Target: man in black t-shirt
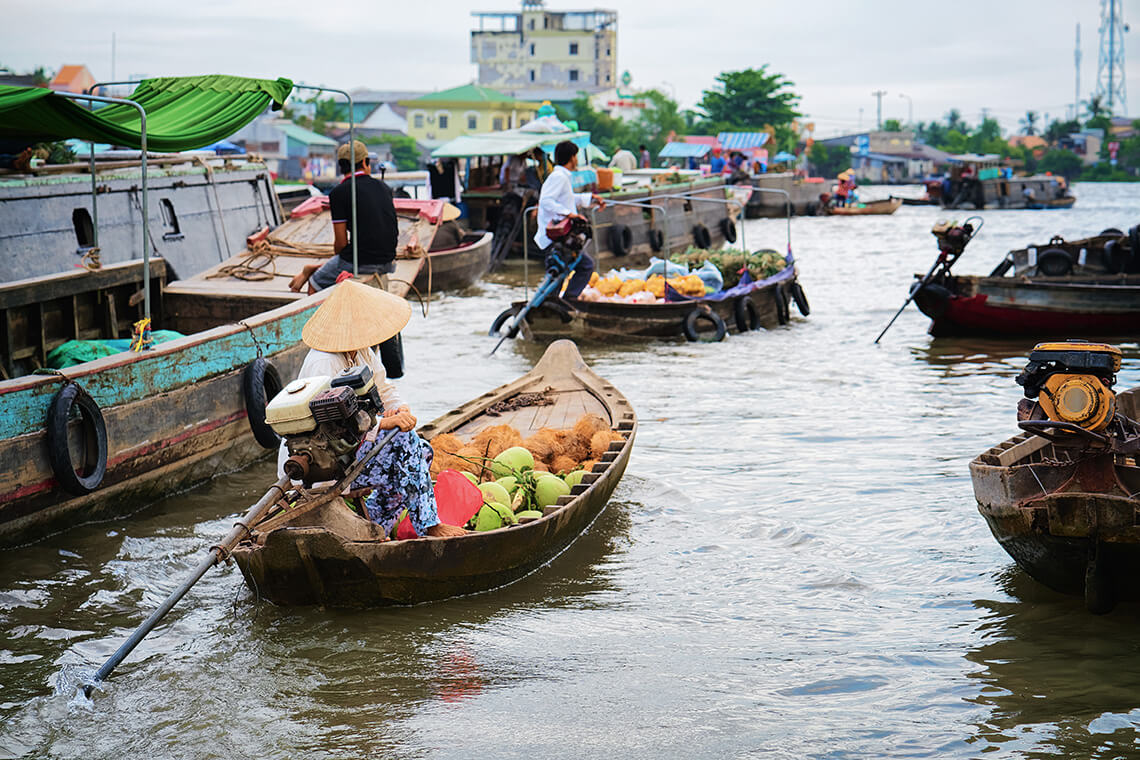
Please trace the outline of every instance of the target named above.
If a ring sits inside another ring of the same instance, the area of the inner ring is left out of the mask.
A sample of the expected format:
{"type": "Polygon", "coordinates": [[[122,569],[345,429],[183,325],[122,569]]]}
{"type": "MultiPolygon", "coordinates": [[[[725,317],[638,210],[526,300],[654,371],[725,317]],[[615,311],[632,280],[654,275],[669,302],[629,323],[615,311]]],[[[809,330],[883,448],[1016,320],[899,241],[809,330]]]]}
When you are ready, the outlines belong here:
{"type": "Polygon", "coordinates": [[[353,272],[353,250],[351,242],[351,201],[352,183],[356,184],[356,201],[357,271],[361,274],[393,272],[398,238],[398,223],[391,191],[385,183],[372,177],[366,146],[360,141],[354,141],[356,165],[352,172],[350,144],[339,145],[337,153],[339,169],[346,177],[329,194],[329,205],[334,233],[334,249],[338,254],[321,265],[306,267],[302,274],[294,278],[290,287],[298,291],[308,282],[310,294],[334,285],[340,272],[353,272]]]}

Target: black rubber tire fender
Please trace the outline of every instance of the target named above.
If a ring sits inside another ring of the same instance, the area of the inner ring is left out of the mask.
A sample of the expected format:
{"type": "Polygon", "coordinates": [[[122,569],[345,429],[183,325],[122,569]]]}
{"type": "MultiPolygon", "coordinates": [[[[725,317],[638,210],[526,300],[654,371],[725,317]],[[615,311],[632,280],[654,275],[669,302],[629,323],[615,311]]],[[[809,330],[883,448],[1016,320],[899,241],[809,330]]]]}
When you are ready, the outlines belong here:
{"type": "Polygon", "coordinates": [[[397,379],[403,377],[405,368],[405,360],[401,333],[397,334],[380,344],[378,353],[388,379],[397,379]]]}
{"type": "Polygon", "coordinates": [[[77,383],[69,382],[54,397],[49,407],[47,419],[47,440],[49,460],[55,478],[62,489],[75,496],[82,496],[95,490],[101,484],[106,472],[108,453],[108,444],[105,420],[96,402],[77,383]],[[94,453],[95,464],[82,474],[76,471],[68,443],[68,427],[73,407],[78,407],[88,454],[94,453]]]}
{"type": "Polygon", "coordinates": [[[651,248],[654,252],[660,252],[664,247],[665,239],[664,232],[658,228],[650,228],[648,232],[648,241],[651,248]]]}
{"type": "Polygon", "coordinates": [[[704,224],[698,223],[692,229],[692,237],[697,248],[708,250],[711,245],[711,235],[708,229],[704,224]]]}
{"type": "Polygon", "coordinates": [[[757,329],[760,325],[758,309],[748,293],[737,298],[733,305],[734,316],[737,330],[742,333],[757,329]]]}
{"type": "Polygon", "coordinates": [[[1111,235],[1118,236],[1123,236],[1125,233],[1121,230],[1115,227],[1111,227],[1103,230],[1099,233],[1099,236],[1107,236],[1111,235]]]}
{"type": "Polygon", "coordinates": [[[1132,256],[1135,259],[1140,259],[1140,225],[1136,225],[1129,230],[1128,237],[1130,247],[1132,256]]]}
{"type": "Polygon", "coordinates": [[[615,256],[624,256],[628,254],[632,248],[633,242],[632,230],[626,225],[622,224],[616,224],[610,227],[608,238],[610,250],[615,256]]]}
{"type": "Polygon", "coordinates": [[[1102,256],[1103,263],[1108,272],[1115,274],[1124,272],[1132,258],[1131,252],[1124,246],[1120,240],[1110,240],[1105,245],[1103,249],[1102,256]]]}
{"type": "Polygon", "coordinates": [[[259,356],[247,365],[243,373],[243,393],[247,415],[250,427],[258,444],[267,449],[277,449],[281,439],[266,421],[266,405],[282,390],[282,383],[277,369],[268,359],[259,356]]]}
{"type": "Polygon", "coordinates": [[[936,283],[928,283],[916,288],[913,294],[914,302],[921,312],[932,319],[939,319],[945,314],[948,308],[952,294],[948,288],[936,283]]]}
{"type": "MultiPolygon", "coordinates": [[[[507,322],[515,317],[519,311],[518,307],[512,306],[498,314],[493,322],[488,334],[493,337],[500,336],[500,331],[507,322]]],[[[506,337],[513,338],[517,337],[519,327],[515,326],[506,337]]]]}
{"type": "Polygon", "coordinates": [[[1037,270],[1039,274],[1051,277],[1065,276],[1071,273],[1074,262],[1072,256],[1064,250],[1056,248],[1049,248],[1037,255],[1037,270]]]}
{"type": "Polygon", "coordinates": [[[790,320],[789,295],[784,286],[782,284],[776,286],[772,291],[776,309],[778,325],[786,325],[790,320]]]}
{"type": "Polygon", "coordinates": [[[727,328],[722,318],[711,310],[700,308],[695,308],[686,315],[682,326],[685,337],[691,342],[718,342],[723,340],[727,333],[727,328]],[[696,326],[702,320],[711,323],[714,328],[713,338],[702,337],[696,326]]]}
{"type": "Polygon", "coordinates": [[[793,281],[790,288],[791,292],[791,296],[796,305],[798,310],[803,317],[810,316],[810,306],[802,285],[797,281],[793,281]]]}
{"type": "Polygon", "coordinates": [[[568,324],[573,320],[570,311],[567,307],[566,302],[561,302],[561,299],[557,300],[550,298],[545,301],[531,313],[544,311],[551,312],[557,315],[563,324],[568,324]]]}
{"type": "Polygon", "coordinates": [[[735,243],[737,239],[737,230],[735,222],[730,217],[724,217],[720,223],[720,227],[726,241],[730,244],[735,243]]]}

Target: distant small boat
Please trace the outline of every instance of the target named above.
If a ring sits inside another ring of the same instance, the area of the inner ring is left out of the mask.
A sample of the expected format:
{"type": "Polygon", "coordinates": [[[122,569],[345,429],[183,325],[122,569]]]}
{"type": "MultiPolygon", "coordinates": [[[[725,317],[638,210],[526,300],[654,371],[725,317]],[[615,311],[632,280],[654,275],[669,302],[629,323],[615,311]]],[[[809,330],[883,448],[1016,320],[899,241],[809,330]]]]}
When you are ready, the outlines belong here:
{"type": "Polygon", "coordinates": [[[304,510],[295,505],[288,512],[269,516],[251,527],[250,537],[235,548],[232,555],[252,591],[279,605],[323,605],[333,607],[363,607],[418,603],[485,591],[514,582],[546,563],[572,542],[601,514],[627,466],[637,429],[637,418],[628,400],[611,384],[593,372],[583,361],[572,341],[553,342],[536,366],[520,378],[470,401],[419,430],[427,440],[446,432],[466,438],[489,426],[510,424],[526,437],[544,426],[566,427],[588,412],[607,420],[624,440],[614,442],[590,472],[539,519],[513,526],[455,537],[387,540],[375,524],[351,511],[336,493],[308,492],[301,498],[320,502],[304,510]],[[491,409],[497,405],[553,390],[555,404],[536,406],[522,404],[505,410],[491,409]]]}
{"type": "Polygon", "coordinates": [[[844,206],[820,206],[820,213],[824,215],[847,216],[868,215],[891,215],[903,204],[902,198],[890,198],[844,206]]]}
{"type": "Polygon", "coordinates": [[[1071,208],[1075,203],[1076,199],[1072,196],[1050,199],[1043,202],[1035,202],[1031,201],[1026,203],[1025,208],[1038,210],[1047,209],[1064,209],[1071,208]]]}

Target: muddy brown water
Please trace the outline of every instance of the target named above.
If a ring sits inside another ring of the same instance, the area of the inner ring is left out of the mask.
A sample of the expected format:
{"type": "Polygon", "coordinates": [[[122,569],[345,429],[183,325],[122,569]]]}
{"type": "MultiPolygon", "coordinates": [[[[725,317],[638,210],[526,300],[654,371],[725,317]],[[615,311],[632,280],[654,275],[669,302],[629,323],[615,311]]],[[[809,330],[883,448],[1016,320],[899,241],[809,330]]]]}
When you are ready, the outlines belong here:
{"type": "MultiPolygon", "coordinates": [[[[1124,604],[1107,617],[1088,616],[1081,602],[1042,589],[1012,564],[976,512],[966,463],[980,451],[1015,432],[1016,376],[1033,341],[932,340],[923,315],[908,309],[878,347],[871,342],[905,296],[910,275],[928,269],[936,253],[930,226],[947,212],[905,205],[894,216],[793,220],[793,244],[813,314],[780,329],[734,337],[717,346],[679,342],[587,342],[580,347],[587,361],[629,395],[641,419],[640,432],[628,473],[602,517],[550,566],[503,590],[429,605],[359,612],[277,608],[255,598],[233,567],[209,573],[88,704],[73,697],[76,680],[102,663],[273,478],[270,463],[223,477],[113,522],[82,526],[0,557],[0,757],[95,758],[142,757],[201,758],[959,757],[1136,756],[1140,710],[1140,606],[1124,604]]],[[[499,280],[435,302],[405,333],[409,371],[399,387],[424,421],[527,370],[542,349],[514,342],[489,359],[486,328],[519,288],[499,280]]],[[[984,212],[985,226],[955,269],[987,273],[1009,248],[1140,224],[1140,185],[1078,185],[1073,210],[984,212]]],[[[760,219],[746,225],[749,245],[783,247],[784,222],[760,219]]],[[[1121,386],[1140,384],[1140,348],[1128,341],[1121,386]]]]}

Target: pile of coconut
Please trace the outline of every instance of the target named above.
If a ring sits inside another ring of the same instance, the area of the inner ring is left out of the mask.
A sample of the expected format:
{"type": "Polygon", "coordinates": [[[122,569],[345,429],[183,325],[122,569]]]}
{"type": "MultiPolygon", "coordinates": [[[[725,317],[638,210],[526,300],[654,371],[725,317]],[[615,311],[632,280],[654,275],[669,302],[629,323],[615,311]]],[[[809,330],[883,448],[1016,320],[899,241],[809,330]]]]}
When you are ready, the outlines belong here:
{"type": "Polygon", "coordinates": [[[491,467],[492,461],[506,450],[516,447],[526,448],[534,457],[534,471],[565,475],[580,469],[588,472],[609,448],[611,442],[625,440],[621,434],[611,429],[608,423],[597,415],[587,414],[579,419],[572,428],[561,430],[543,427],[526,439],[512,426],[503,424],[482,429],[470,442],[465,442],[456,436],[445,433],[436,436],[430,441],[434,454],[431,472],[433,479],[441,470],[449,469],[470,473],[479,481],[496,479],[491,467]]]}

